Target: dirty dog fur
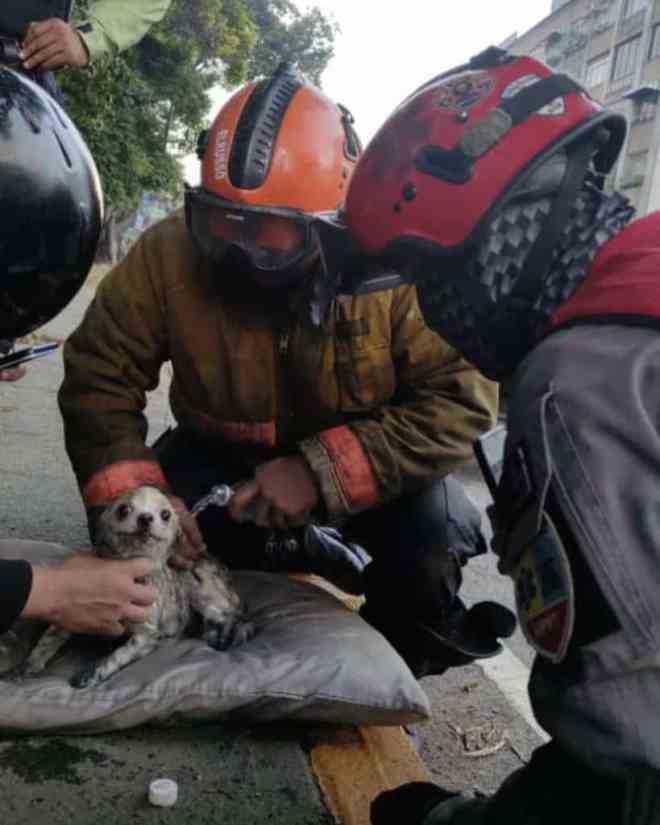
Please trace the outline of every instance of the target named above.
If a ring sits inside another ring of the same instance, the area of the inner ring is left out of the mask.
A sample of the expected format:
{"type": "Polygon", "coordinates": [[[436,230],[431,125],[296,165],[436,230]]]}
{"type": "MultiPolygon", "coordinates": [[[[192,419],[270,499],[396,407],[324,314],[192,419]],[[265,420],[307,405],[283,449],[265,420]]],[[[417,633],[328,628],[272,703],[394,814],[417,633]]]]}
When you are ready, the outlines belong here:
{"type": "MultiPolygon", "coordinates": [[[[158,595],[146,622],[130,625],[121,645],[109,655],[85,667],[72,681],[73,687],[91,687],[97,685],[128,664],[150,653],[161,639],[181,637],[188,630],[196,615],[202,619],[202,638],[213,648],[222,650],[248,640],[254,634],[253,625],[244,619],[240,599],[232,585],[227,569],[216,559],[204,555],[190,570],[175,570],[168,564],[181,534],[178,518],[166,496],[154,487],[143,486],[121,496],[108,505],[99,517],[94,551],[102,558],[125,559],[139,556],[153,559],[158,567],[144,580],[156,588],[158,595]]],[[[51,625],[41,638],[24,664],[23,676],[39,675],[72,634],[51,625]]]]}

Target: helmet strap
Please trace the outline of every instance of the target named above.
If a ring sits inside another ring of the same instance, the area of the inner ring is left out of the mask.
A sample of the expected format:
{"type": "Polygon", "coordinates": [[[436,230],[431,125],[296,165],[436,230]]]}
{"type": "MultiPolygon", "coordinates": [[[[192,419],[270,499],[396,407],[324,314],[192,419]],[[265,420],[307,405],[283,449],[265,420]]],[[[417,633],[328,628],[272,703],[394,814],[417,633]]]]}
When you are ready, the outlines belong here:
{"type": "Polygon", "coordinates": [[[577,145],[574,151],[570,153],[559,191],[554,200],[553,206],[535,243],[528,254],[522,273],[496,323],[506,325],[510,324],[510,318],[514,317],[518,324],[522,312],[527,312],[532,326],[535,322],[535,314],[533,309],[541,293],[549,269],[552,264],[554,251],[559,241],[585,179],[589,165],[596,148],[596,139],[592,136],[577,145]]]}

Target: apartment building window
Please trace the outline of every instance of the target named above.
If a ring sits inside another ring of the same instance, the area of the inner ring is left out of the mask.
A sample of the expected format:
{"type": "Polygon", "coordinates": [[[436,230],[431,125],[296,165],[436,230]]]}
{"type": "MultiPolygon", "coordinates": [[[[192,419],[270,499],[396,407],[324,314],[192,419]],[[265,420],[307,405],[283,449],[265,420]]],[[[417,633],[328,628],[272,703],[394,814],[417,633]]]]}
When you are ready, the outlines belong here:
{"type": "Polygon", "coordinates": [[[649,51],[649,58],[650,60],[660,56],[660,23],[653,28],[651,36],[651,43],[649,51]]]}
{"type": "Polygon", "coordinates": [[[643,151],[629,155],[626,159],[625,173],[624,178],[623,185],[630,187],[641,185],[643,181],[648,158],[648,151],[643,151]]]}
{"type": "Polygon", "coordinates": [[[633,78],[637,68],[641,41],[641,36],[638,35],[616,47],[614,54],[612,77],[612,82],[622,83],[633,78]]]}
{"type": "Polygon", "coordinates": [[[585,84],[588,88],[596,86],[605,82],[607,77],[607,68],[609,57],[609,53],[605,53],[589,61],[586,68],[585,84]]]}
{"type": "Polygon", "coordinates": [[[647,4],[647,0],[625,0],[623,10],[623,18],[625,19],[629,17],[646,8],[647,4]]]}

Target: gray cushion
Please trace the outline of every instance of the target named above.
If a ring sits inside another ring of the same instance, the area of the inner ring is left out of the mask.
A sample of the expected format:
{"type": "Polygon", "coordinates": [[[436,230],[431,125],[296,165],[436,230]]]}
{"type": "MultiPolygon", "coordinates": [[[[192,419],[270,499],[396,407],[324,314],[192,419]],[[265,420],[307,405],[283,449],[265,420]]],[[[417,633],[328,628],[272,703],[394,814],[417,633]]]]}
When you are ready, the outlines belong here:
{"type": "MultiPolygon", "coordinates": [[[[250,642],[226,652],[217,652],[198,639],[168,640],[146,658],[132,664],[96,688],[78,690],[69,686],[68,679],[78,667],[81,656],[90,645],[98,647],[98,640],[76,638],[42,677],[19,681],[0,677],[0,731],[61,731],[86,733],[125,728],[146,722],[201,721],[221,718],[254,722],[285,720],[375,725],[399,725],[428,718],[429,700],[397,653],[381,635],[329,593],[309,583],[292,580],[283,575],[254,572],[236,572],[235,582],[259,631],[250,642]]],[[[13,632],[0,639],[0,672],[4,672],[24,654],[40,628],[34,622],[18,621],[13,632]]],[[[56,557],[65,551],[56,545],[25,543],[20,555],[32,561],[56,557]]],[[[0,542],[0,558],[10,558],[9,544],[0,542]]]]}

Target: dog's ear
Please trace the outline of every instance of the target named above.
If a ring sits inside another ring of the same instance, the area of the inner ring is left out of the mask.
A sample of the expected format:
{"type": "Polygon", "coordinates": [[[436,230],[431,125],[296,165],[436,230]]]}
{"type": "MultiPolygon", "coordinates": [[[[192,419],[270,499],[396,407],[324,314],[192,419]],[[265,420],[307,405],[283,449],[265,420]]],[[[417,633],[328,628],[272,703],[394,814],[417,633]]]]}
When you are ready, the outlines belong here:
{"type": "Polygon", "coordinates": [[[180,524],[178,524],[176,534],[172,546],[171,551],[171,555],[176,554],[183,547],[185,540],[185,535],[183,529],[180,524]]]}
{"type": "Polygon", "coordinates": [[[170,565],[176,569],[184,568],[190,566],[186,563],[187,559],[186,555],[183,551],[185,543],[185,533],[179,524],[174,539],[169,549],[167,560],[170,565]]]}

